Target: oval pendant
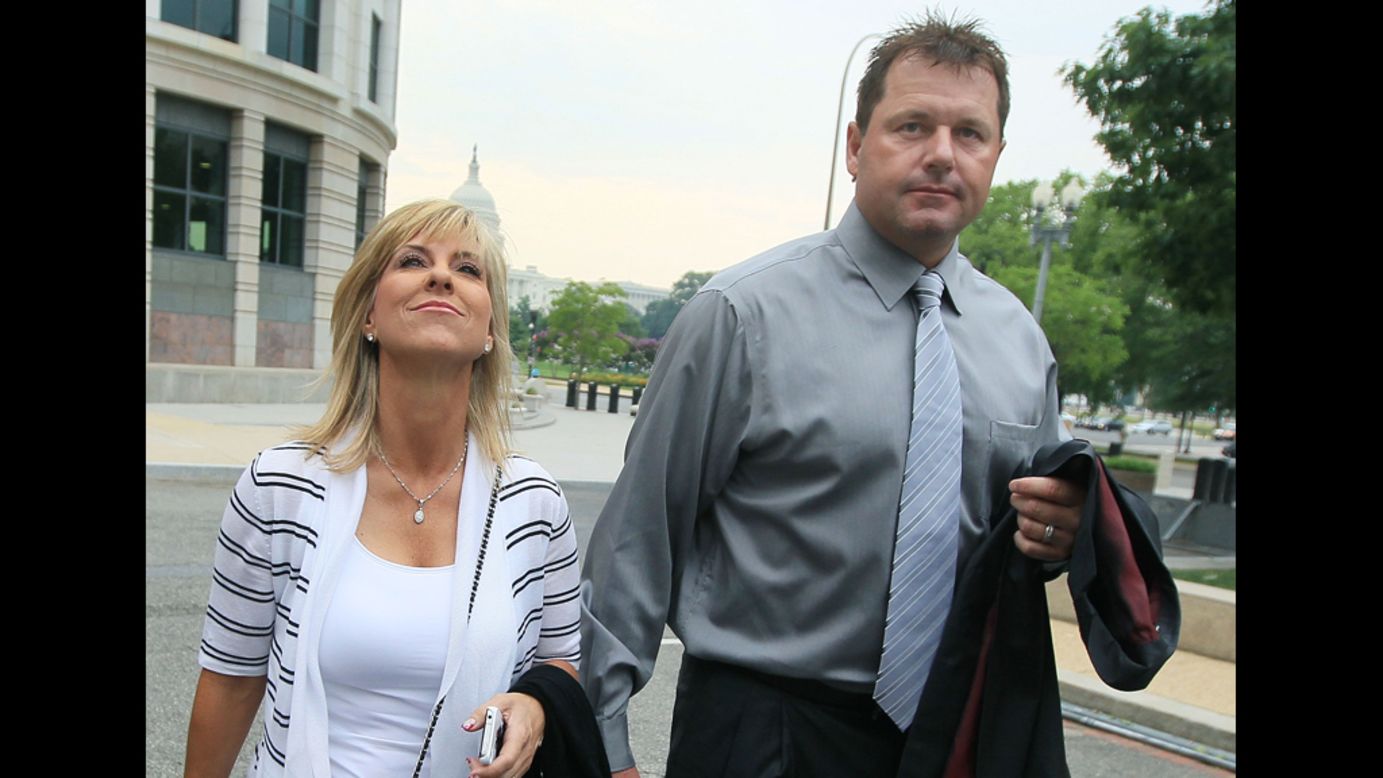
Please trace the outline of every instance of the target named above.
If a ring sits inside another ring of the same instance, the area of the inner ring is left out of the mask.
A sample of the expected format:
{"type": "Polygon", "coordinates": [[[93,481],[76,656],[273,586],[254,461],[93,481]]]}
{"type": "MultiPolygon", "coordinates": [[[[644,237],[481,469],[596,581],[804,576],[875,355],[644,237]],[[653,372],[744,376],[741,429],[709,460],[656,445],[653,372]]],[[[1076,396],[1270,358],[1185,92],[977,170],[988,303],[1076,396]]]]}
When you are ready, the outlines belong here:
{"type": "Polygon", "coordinates": [[[414,513],[413,518],[416,524],[421,524],[424,520],[424,514],[423,509],[420,508],[414,513]]]}

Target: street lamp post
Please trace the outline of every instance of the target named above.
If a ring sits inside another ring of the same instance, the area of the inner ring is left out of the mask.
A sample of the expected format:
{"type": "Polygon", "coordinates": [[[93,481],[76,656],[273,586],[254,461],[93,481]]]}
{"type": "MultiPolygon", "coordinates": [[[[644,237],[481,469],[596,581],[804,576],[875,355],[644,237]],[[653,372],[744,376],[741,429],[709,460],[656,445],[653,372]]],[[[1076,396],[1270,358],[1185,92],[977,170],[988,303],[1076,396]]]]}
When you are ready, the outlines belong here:
{"type": "Polygon", "coordinates": [[[877,32],[866,35],[856,42],[847,59],[842,77],[838,104],[837,121],[834,134],[832,158],[823,230],[830,230],[830,221],[834,181],[838,160],[838,149],[840,141],[843,110],[849,67],[852,60],[859,47],[868,39],[882,37],[877,32]]]}
{"type": "Polygon", "coordinates": [[[1052,185],[1041,181],[1032,193],[1032,203],[1035,213],[1031,233],[1031,245],[1042,244],[1042,256],[1032,310],[1033,317],[1039,324],[1041,320],[1053,239],[1062,247],[1068,246],[1068,239],[1075,220],[1075,212],[1085,193],[1077,179],[1072,178],[1060,193],[1059,209],[1053,206],[1058,205],[1052,185]]]}
{"type": "Polygon", "coordinates": [[[528,323],[528,328],[529,332],[528,341],[527,358],[528,374],[526,378],[531,378],[533,375],[533,352],[535,335],[534,330],[535,324],[534,319],[536,314],[530,313],[530,320],[528,323]]]}

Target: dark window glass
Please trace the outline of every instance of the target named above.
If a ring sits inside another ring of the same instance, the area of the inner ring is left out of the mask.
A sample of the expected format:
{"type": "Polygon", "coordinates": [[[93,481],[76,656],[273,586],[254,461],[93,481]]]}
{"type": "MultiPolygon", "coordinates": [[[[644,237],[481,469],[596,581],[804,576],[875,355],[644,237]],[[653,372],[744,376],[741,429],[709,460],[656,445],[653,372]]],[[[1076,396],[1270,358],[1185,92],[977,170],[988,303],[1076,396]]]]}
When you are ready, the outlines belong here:
{"type": "Polygon", "coordinates": [[[297,267],[302,267],[305,241],[305,220],[301,217],[284,214],[281,220],[281,249],[280,262],[285,265],[297,267]]]}
{"type": "Polygon", "coordinates": [[[261,261],[299,267],[303,266],[305,226],[307,162],[266,151],[263,183],[260,252],[261,261]]]}
{"type": "Polygon", "coordinates": [[[153,218],[154,222],[153,239],[154,246],[178,250],[183,249],[185,211],[186,207],[186,197],[181,194],[155,190],[153,204],[153,218]]]}
{"type": "Polygon", "coordinates": [[[267,46],[268,53],[313,71],[317,69],[318,29],[318,3],[304,0],[283,1],[271,0],[267,46]]]}
{"type": "Polygon", "coordinates": [[[162,0],[161,20],[234,42],[236,38],[236,26],[237,4],[236,0],[162,0]]]}
{"type": "Polygon", "coordinates": [[[156,185],[178,188],[185,188],[187,180],[187,149],[188,137],[186,133],[173,131],[157,126],[155,134],[155,172],[154,177],[156,185]]]}
{"type": "Polygon", "coordinates": [[[236,41],[236,26],[237,4],[234,0],[203,0],[201,4],[201,27],[202,31],[229,41],[236,41]]]}
{"type": "Polygon", "coordinates": [[[189,250],[218,255],[224,255],[224,227],[225,205],[224,201],[193,197],[188,210],[189,215],[187,235],[189,250]]]}
{"type": "Polygon", "coordinates": [[[315,72],[317,67],[317,26],[303,24],[301,28],[303,32],[303,45],[300,65],[315,72]]]}
{"type": "Polygon", "coordinates": [[[196,0],[162,0],[161,19],[166,22],[196,30],[196,0]]]}
{"type": "Polygon", "coordinates": [[[368,99],[373,102],[377,102],[379,70],[381,21],[378,17],[372,15],[371,39],[370,48],[370,66],[368,90],[368,99]]]}
{"type": "Polygon", "coordinates": [[[281,157],[266,153],[265,158],[263,177],[262,204],[266,206],[276,207],[280,205],[279,195],[280,187],[280,174],[279,176],[281,157]]]}
{"type": "Polygon", "coordinates": [[[365,235],[366,205],[368,178],[369,170],[362,161],[358,170],[355,234],[356,239],[355,244],[357,248],[362,244],[365,235]]]}
{"type": "Polygon", "coordinates": [[[224,196],[226,181],[226,162],[227,146],[224,142],[202,137],[193,137],[191,147],[190,177],[191,189],[204,193],[224,196]]]}
{"type": "Polygon", "coordinates": [[[260,257],[262,261],[275,261],[276,257],[274,249],[276,245],[278,213],[262,210],[260,257]]]}
{"type": "Polygon", "coordinates": [[[153,243],[156,247],[224,256],[225,251],[227,153],[228,143],[224,140],[168,127],[156,127],[155,133],[153,243]]]}
{"type": "Polygon", "coordinates": [[[269,17],[267,51],[270,55],[278,58],[291,61],[289,45],[290,13],[271,7],[269,17]]]}
{"type": "Polygon", "coordinates": [[[306,190],[307,166],[304,162],[284,158],[282,162],[282,192],[280,204],[284,210],[306,212],[306,190]]]}

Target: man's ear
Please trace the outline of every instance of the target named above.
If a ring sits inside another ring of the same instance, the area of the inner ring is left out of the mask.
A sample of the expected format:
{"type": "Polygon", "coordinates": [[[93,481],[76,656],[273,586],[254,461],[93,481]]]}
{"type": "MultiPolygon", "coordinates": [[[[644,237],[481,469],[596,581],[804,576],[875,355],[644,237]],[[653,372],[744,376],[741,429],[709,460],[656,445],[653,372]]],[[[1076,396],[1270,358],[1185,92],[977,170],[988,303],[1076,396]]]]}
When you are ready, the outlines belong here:
{"type": "Polygon", "coordinates": [[[862,144],[863,132],[855,121],[851,121],[847,128],[847,168],[852,177],[857,176],[859,164],[858,155],[862,144]]]}

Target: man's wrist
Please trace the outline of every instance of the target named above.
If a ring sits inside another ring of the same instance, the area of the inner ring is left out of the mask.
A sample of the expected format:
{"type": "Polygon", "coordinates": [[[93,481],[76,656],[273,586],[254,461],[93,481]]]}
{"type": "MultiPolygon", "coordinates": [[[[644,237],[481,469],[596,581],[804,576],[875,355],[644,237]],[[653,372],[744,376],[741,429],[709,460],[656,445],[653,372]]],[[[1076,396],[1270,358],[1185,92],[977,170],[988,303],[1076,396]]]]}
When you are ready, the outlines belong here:
{"type": "Polygon", "coordinates": [[[607,757],[612,772],[627,769],[635,766],[635,761],[629,741],[629,734],[627,715],[624,711],[614,716],[607,718],[598,718],[597,723],[604,741],[607,757]]]}

